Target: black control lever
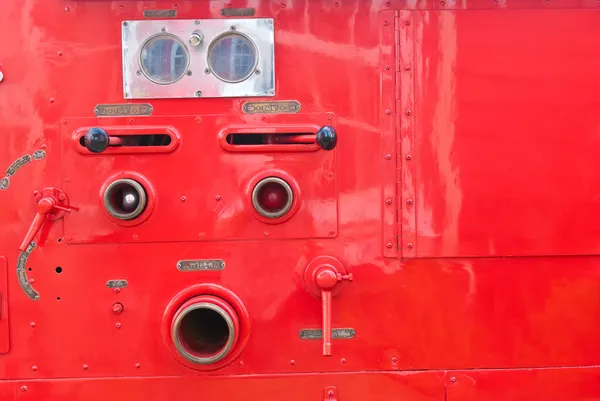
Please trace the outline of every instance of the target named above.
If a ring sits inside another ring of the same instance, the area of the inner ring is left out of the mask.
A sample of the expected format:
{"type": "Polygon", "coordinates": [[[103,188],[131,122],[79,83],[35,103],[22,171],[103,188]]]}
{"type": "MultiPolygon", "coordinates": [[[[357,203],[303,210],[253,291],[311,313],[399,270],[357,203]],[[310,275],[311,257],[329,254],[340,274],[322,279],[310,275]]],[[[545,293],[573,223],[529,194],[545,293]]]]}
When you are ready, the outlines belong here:
{"type": "Polygon", "coordinates": [[[110,140],[109,136],[106,131],[100,128],[95,127],[88,130],[84,138],[84,146],[91,152],[96,153],[100,153],[104,151],[108,148],[110,140]]]}
{"type": "Polygon", "coordinates": [[[332,150],[336,147],[337,143],[337,133],[335,129],[331,126],[325,126],[320,128],[316,135],[316,142],[322,149],[327,151],[332,150]]]}

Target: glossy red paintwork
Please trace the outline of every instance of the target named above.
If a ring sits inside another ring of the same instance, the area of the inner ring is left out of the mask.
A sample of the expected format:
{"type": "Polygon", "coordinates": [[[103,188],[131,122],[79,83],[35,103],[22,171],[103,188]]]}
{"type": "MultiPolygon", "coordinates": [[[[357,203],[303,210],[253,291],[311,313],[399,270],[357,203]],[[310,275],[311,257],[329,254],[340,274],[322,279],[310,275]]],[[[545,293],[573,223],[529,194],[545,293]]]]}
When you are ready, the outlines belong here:
{"type": "Polygon", "coordinates": [[[200,397],[224,400],[322,400],[325,387],[335,386],[337,400],[439,400],[600,399],[600,227],[600,176],[596,167],[600,81],[600,6],[596,0],[334,1],[211,1],[5,0],[0,7],[0,174],[21,156],[43,149],[47,156],[21,166],[0,198],[0,400],[191,400],[200,397]],[[257,17],[275,18],[276,100],[298,100],[302,112],[288,115],[244,115],[240,108],[247,99],[152,100],[152,117],[94,117],[95,105],[122,102],[120,23],[126,19],[143,19],[143,9],[177,9],[179,19],[221,18],[222,7],[255,7],[257,17]],[[217,285],[234,293],[247,310],[249,332],[245,346],[230,364],[214,371],[191,370],[172,357],[164,331],[178,295],[199,285],[217,285]],[[322,327],[322,300],[305,287],[305,270],[319,256],[334,256],[355,279],[331,298],[332,327],[355,329],[355,338],[332,340],[332,357],[323,357],[322,341],[300,339],[299,330],[322,327]],[[91,155],[80,147],[77,130],[88,126],[172,129],[181,140],[168,152],[91,155]],[[135,225],[114,224],[105,215],[100,202],[101,187],[119,173],[145,177],[152,186],[153,207],[145,221],[135,225]],[[254,132],[313,132],[323,125],[333,125],[340,135],[334,151],[265,147],[264,151],[231,151],[223,141],[222,133],[242,126],[254,132]],[[21,244],[38,208],[32,192],[51,187],[64,190],[74,211],[60,220],[44,222],[27,265],[27,276],[41,298],[33,302],[20,288],[15,270],[21,244]],[[288,220],[272,224],[257,217],[249,200],[253,182],[272,173],[297,182],[297,210],[288,220]],[[177,270],[178,260],[224,259],[225,270],[188,272],[177,270]],[[119,292],[107,287],[108,279],[129,281],[119,292]],[[4,257],[7,262],[8,292],[4,288],[4,257]],[[120,314],[112,309],[116,302],[124,307],[120,314]]]}

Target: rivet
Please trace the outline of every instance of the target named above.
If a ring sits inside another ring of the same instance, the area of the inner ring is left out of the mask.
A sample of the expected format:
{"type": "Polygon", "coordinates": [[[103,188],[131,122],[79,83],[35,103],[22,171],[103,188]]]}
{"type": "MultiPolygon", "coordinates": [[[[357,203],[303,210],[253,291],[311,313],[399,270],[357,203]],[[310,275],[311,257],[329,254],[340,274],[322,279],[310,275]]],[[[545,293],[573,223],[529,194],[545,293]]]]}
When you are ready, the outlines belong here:
{"type": "Polygon", "coordinates": [[[121,323],[119,322],[117,322],[115,326],[117,329],[121,328],[121,323]]]}
{"type": "Polygon", "coordinates": [[[443,1],[440,1],[440,3],[443,7],[445,5],[445,1],[441,0],[443,1]]]}
{"type": "Polygon", "coordinates": [[[293,365],[291,366],[295,365],[295,361],[294,360],[290,360],[290,365],[293,365]]]}
{"type": "Polygon", "coordinates": [[[36,323],[35,322],[31,322],[30,325],[33,329],[36,325],[36,323]]]}
{"type": "Polygon", "coordinates": [[[64,10],[66,11],[64,12],[70,12],[71,8],[68,6],[66,6],[64,10]]]}
{"type": "Polygon", "coordinates": [[[410,20],[405,20],[405,25],[410,25],[410,20]]]}
{"type": "Polygon", "coordinates": [[[328,119],[331,120],[332,118],[332,116],[330,115],[328,115],[328,119]]]}
{"type": "Polygon", "coordinates": [[[84,370],[88,370],[88,365],[86,364],[84,364],[83,367],[84,370]]]}
{"type": "Polygon", "coordinates": [[[140,366],[140,363],[136,363],[135,366],[135,368],[140,368],[141,364],[140,366]]]}
{"type": "Polygon", "coordinates": [[[136,75],[141,76],[142,74],[141,70],[137,70],[139,71],[136,71],[136,75]]]}
{"type": "Polygon", "coordinates": [[[328,174],[329,178],[333,178],[334,176],[335,175],[331,172],[328,174]]]}
{"type": "Polygon", "coordinates": [[[38,369],[38,367],[34,365],[33,364],[32,369],[33,371],[37,371],[38,369]]]}
{"type": "Polygon", "coordinates": [[[196,117],[195,121],[197,122],[195,123],[199,123],[203,120],[202,119],[201,117],[196,117]]]}
{"type": "Polygon", "coordinates": [[[195,20],[195,24],[198,25],[200,24],[200,20],[195,20]]]}
{"type": "Polygon", "coordinates": [[[410,250],[411,249],[413,248],[413,244],[412,243],[408,243],[407,246],[410,250]]]}
{"type": "Polygon", "coordinates": [[[69,178],[65,178],[65,182],[68,183],[70,182],[70,179],[69,178]]]}
{"type": "Polygon", "coordinates": [[[407,110],[406,111],[406,115],[411,115],[412,113],[413,112],[409,109],[407,110]]]}
{"type": "Polygon", "coordinates": [[[390,67],[386,65],[384,68],[385,71],[389,71],[390,67]]]}
{"type": "Polygon", "coordinates": [[[67,237],[67,241],[71,241],[72,239],[72,237],[68,236],[67,237]]]}
{"type": "Polygon", "coordinates": [[[30,278],[29,281],[29,283],[33,284],[35,281],[33,278],[30,278]]]}
{"type": "Polygon", "coordinates": [[[345,364],[346,363],[346,359],[345,358],[341,358],[340,362],[341,364],[345,364]]]}
{"type": "Polygon", "coordinates": [[[386,244],[387,248],[390,248],[391,249],[393,245],[391,242],[389,242],[386,244]]]}
{"type": "Polygon", "coordinates": [[[389,24],[387,20],[385,20],[383,24],[385,25],[383,26],[388,26],[389,24]]]}
{"type": "Polygon", "coordinates": [[[407,70],[407,71],[411,69],[411,65],[406,64],[408,65],[405,66],[405,70],[407,70]]]}
{"type": "Polygon", "coordinates": [[[451,377],[450,380],[452,383],[455,383],[457,379],[455,378],[457,377],[451,377]]]}
{"type": "Polygon", "coordinates": [[[220,195],[216,195],[215,198],[216,201],[220,201],[221,200],[221,196],[220,195]]]}
{"type": "Polygon", "coordinates": [[[387,200],[386,198],[386,203],[387,205],[391,205],[392,204],[392,200],[388,198],[387,200]]]}
{"type": "Polygon", "coordinates": [[[388,160],[391,160],[392,156],[391,158],[391,154],[386,154],[385,158],[388,160]]]}
{"type": "Polygon", "coordinates": [[[335,235],[335,231],[331,230],[330,232],[329,230],[329,234],[330,236],[334,236],[335,235]]]}
{"type": "Polygon", "coordinates": [[[134,123],[134,119],[132,118],[131,118],[127,121],[132,124],[134,123]]]}
{"type": "Polygon", "coordinates": [[[202,96],[202,92],[200,91],[196,91],[195,94],[196,97],[200,97],[202,96]]]}
{"type": "Polygon", "coordinates": [[[239,366],[244,366],[244,362],[242,361],[240,361],[239,364],[239,366]]]}
{"type": "Polygon", "coordinates": [[[412,158],[412,157],[409,153],[407,156],[406,154],[406,159],[409,160],[413,159],[412,158]]]}
{"type": "Polygon", "coordinates": [[[385,114],[388,115],[392,114],[391,113],[391,111],[389,110],[385,110],[385,114]]]}
{"type": "Polygon", "coordinates": [[[182,202],[184,202],[188,199],[184,196],[182,196],[181,199],[182,202]]]}
{"type": "Polygon", "coordinates": [[[387,2],[386,5],[387,7],[391,7],[391,2],[387,2]]]}
{"type": "Polygon", "coordinates": [[[391,361],[393,362],[391,363],[396,363],[397,362],[397,358],[395,357],[393,357],[391,361]]]}
{"type": "Polygon", "coordinates": [[[132,237],[133,240],[137,240],[139,238],[137,234],[134,234],[132,237]]]}
{"type": "Polygon", "coordinates": [[[265,236],[268,236],[269,234],[268,230],[267,232],[266,230],[264,233],[265,236]]]}
{"type": "Polygon", "coordinates": [[[62,120],[63,125],[67,125],[68,124],[67,120],[62,120]]]}
{"type": "Polygon", "coordinates": [[[412,205],[413,202],[412,199],[409,199],[405,202],[409,205],[412,205]]]}
{"type": "Polygon", "coordinates": [[[49,98],[49,103],[54,103],[55,101],[55,99],[53,98],[49,98]]]}
{"type": "Polygon", "coordinates": [[[112,305],[112,309],[114,313],[118,314],[122,313],[124,309],[123,305],[119,302],[117,302],[112,305]]]}
{"type": "Polygon", "coordinates": [[[58,56],[62,56],[63,54],[63,52],[62,51],[58,51],[57,54],[58,56]]]}
{"type": "Polygon", "coordinates": [[[120,288],[115,288],[114,291],[116,293],[120,293],[121,289],[120,291],[120,288]]]}
{"type": "Polygon", "coordinates": [[[22,386],[21,389],[22,392],[26,392],[27,390],[27,386],[22,386]]]}

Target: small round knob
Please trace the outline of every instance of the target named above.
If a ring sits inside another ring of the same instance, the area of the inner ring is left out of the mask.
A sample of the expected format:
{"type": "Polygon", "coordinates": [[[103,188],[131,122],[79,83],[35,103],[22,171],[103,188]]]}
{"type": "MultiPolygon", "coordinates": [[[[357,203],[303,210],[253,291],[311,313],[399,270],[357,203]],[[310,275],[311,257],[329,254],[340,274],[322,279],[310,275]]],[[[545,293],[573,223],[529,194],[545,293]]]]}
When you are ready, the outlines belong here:
{"type": "Polygon", "coordinates": [[[324,150],[331,150],[335,148],[337,144],[337,133],[334,127],[329,126],[325,126],[320,128],[316,136],[316,141],[319,146],[324,150]]]}
{"type": "Polygon", "coordinates": [[[106,131],[100,128],[91,128],[86,134],[84,138],[84,146],[91,152],[96,153],[100,153],[106,150],[109,144],[109,136],[106,131]]]}
{"type": "Polygon", "coordinates": [[[195,47],[199,46],[202,43],[203,39],[203,34],[199,32],[195,32],[190,35],[188,40],[190,45],[194,47],[195,47]]]}

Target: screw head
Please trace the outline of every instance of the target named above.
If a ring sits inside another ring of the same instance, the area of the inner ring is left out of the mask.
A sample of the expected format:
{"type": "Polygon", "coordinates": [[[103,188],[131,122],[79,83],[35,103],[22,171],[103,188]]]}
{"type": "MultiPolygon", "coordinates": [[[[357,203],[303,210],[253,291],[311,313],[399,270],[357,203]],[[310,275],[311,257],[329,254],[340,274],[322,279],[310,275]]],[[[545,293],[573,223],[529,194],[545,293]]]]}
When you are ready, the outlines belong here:
{"type": "Polygon", "coordinates": [[[391,113],[391,111],[389,110],[385,110],[385,114],[388,115],[392,114],[391,113]]]}
{"type": "Polygon", "coordinates": [[[345,364],[346,363],[346,359],[345,358],[341,358],[340,363],[345,364]]]}
{"type": "Polygon", "coordinates": [[[86,364],[84,364],[83,367],[84,370],[87,370],[88,369],[88,365],[86,364]]]}
{"type": "Polygon", "coordinates": [[[456,377],[451,377],[450,380],[453,384],[454,383],[456,382],[456,377]]]}
{"type": "Polygon", "coordinates": [[[202,92],[200,91],[196,91],[195,94],[196,97],[200,97],[202,96],[202,92]]]}
{"type": "Polygon", "coordinates": [[[291,366],[295,365],[295,360],[290,360],[290,365],[293,365],[291,366]]]}
{"type": "Polygon", "coordinates": [[[140,366],[140,363],[136,363],[135,366],[135,368],[140,368],[141,364],[140,366]]]}
{"type": "Polygon", "coordinates": [[[33,329],[36,325],[36,323],[35,322],[31,322],[30,325],[33,329]]]}
{"type": "Polygon", "coordinates": [[[407,202],[408,205],[412,205],[413,202],[412,199],[408,199],[407,202]]]}
{"type": "Polygon", "coordinates": [[[386,203],[387,205],[391,205],[392,204],[392,200],[390,199],[386,199],[386,203]]]}
{"type": "Polygon", "coordinates": [[[184,196],[182,196],[181,199],[182,202],[184,202],[188,199],[184,196]]]}
{"type": "Polygon", "coordinates": [[[121,328],[121,323],[119,322],[117,322],[115,326],[117,329],[121,328]]]}
{"type": "Polygon", "coordinates": [[[221,200],[221,196],[220,195],[216,195],[215,198],[216,201],[220,201],[221,200]]]}
{"type": "Polygon", "coordinates": [[[387,248],[391,249],[393,245],[391,242],[388,242],[386,245],[387,248]]]}
{"type": "Polygon", "coordinates": [[[32,369],[33,371],[37,371],[38,369],[38,367],[34,365],[33,364],[32,369]]]}
{"type": "Polygon", "coordinates": [[[409,109],[410,110],[406,110],[406,115],[411,115],[412,113],[413,112],[409,109]]]}
{"type": "Polygon", "coordinates": [[[405,20],[405,25],[410,25],[410,20],[405,20]]]}
{"type": "Polygon", "coordinates": [[[411,249],[413,248],[413,244],[412,243],[408,243],[407,246],[410,250],[411,249]]]}
{"type": "Polygon", "coordinates": [[[28,386],[22,386],[21,389],[22,392],[26,392],[28,388],[26,387],[28,386]]]}
{"type": "Polygon", "coordinates": [[[406,156],[406,160],[411,160],[412,158],[413,157],[409,154],[407,155],[406,156]]]}
{"type": "Polygon", "coordinates": [[[391,158],[391,154],[386,154],[385,158],[387,159],[385,160],[391,160],[392,156],[391,158]]]}

